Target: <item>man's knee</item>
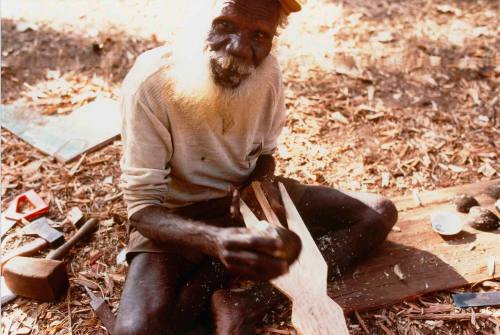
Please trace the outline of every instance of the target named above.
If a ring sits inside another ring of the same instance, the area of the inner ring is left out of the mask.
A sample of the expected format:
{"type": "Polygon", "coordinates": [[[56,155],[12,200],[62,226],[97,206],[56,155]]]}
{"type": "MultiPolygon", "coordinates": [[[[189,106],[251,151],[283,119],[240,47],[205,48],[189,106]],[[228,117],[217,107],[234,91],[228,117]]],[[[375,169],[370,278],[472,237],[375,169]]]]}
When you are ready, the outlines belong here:
{"type": "Polygon", "coordinates": [[[131,317],[130,318],[120,319],[117,320],[114,328],[113,335],[133,335],[146,334],[147,324],[145,318],[131,317]]]}
{"type": "Polygon", "coordinates": [[[376,211],[379,216],[379,223],[386,232],[388,233],[397,221],[398,217],[398,213],[396,207],[392,201],[384,197],[380,196],[375,202],[371,208],[376,211]]]}

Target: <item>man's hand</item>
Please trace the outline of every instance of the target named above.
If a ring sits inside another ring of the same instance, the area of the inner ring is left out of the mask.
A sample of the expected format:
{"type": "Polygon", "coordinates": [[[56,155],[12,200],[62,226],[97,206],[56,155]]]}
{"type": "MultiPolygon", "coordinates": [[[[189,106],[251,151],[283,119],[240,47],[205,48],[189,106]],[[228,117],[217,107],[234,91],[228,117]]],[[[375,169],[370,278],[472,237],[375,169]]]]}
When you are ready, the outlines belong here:
{"type": "Polygon", "coordinates": [[[219,258],[229,271],[235,274],[240,275],[248,279],[266,281],[287,273],[289,264],[285,258],[276,256],[286,254],[285,242],[279,235],[253,231],[246,228],[226,228],[220,234],[218,238],[218,254],[219,258]]]}
{"type": "MultiPolygon", "coordinates": [[[[268,280],[288,272],[288,268],[299,256],[301,249],[301,240],[293,231],[280,227],[274,227],[269,224],[268,228],[263,231],[254,231],[250,229],[239,228],[232,230],[227,230],[228,235],[222,235],[223,239],[229,237],[221,245],[220,259],[231,272],[238,273],[255,280],[268,280]],[[229,253],[232,257],[224,257],[229,253]]],[[[264,218],[250,185],[240,193],[235,189],[232,194],[232,203],[230,209],[233,220],[243,221],[239,207],[241,197],[258,217],[264,218]]],[[[262,186],[274,212],[280,217],[285,217],[285,212],[279,197],[279,191],[270,183],[263,181],[262,186]]]]}

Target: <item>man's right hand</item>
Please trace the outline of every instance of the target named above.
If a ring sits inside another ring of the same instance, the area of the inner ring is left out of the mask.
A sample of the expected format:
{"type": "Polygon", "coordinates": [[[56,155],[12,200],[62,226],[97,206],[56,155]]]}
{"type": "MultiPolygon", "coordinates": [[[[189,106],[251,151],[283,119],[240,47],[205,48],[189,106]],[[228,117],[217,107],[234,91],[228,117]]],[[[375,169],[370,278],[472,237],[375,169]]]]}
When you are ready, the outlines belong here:
{"type": "Polygon", "coordinates": [[[264,234],[261,232],[255,232],[246,228],[226,228],[221,231],[218,238],[217,251],[219,258],[229,271],[236,275],[240,275],[247,279],[258,281],[266,281],[275,278],[288,272],[289,263],[291,264],[299,255],[294,255],[291,261],[285,257],[280,257],[277,255],[287,255],[287,251],[284,240],[288,243],[298,244],[298,249],[300,253],[300,240],[296,234],[284,229],[276,230],[277,234],[264,234]]]}

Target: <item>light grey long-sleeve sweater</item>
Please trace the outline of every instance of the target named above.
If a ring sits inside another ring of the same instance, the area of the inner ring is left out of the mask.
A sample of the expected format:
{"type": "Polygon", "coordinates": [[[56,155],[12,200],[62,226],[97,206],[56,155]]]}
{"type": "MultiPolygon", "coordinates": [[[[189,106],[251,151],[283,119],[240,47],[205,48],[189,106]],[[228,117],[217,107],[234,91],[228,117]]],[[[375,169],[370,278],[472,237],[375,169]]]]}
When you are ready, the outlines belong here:
{"type": "Polygon", "coordinates": [[[228,131],[222,131],[222,123],[215,112],[213,118],[196,120],[193,115],[197,110],[186,110],[188,105],[179,102],[172,98],[168,88],[172,83],[168,81],[169,61],[169,47],[161,47],[147,52],[140,56],[124,81],[122,88],[121,102],[123,154],[121,161],[122,176],[121,184],[127,206],[129,217],[139,210],[152,205],[162,205],[172,209],[197,202],[226,196],[231,186],[237,186],[243,183],[253,170],[259,155],[272,153],[277,144],[277,139],[284,125],[285,119],[285,109],[280,69],[275,58],[270,55],[266,61],[270,62],[271,74],[263,81],[264,89],[258,99],[251,99],[237,106],[231,112],[235,123],[228,131]]]}

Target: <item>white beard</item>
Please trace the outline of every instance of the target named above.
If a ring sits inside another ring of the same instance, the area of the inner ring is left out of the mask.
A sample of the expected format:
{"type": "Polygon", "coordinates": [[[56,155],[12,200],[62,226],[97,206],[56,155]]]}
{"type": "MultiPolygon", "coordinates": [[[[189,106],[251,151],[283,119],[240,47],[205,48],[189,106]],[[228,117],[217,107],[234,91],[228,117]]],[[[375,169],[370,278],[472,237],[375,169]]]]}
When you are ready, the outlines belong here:
{"type": "MultiPolygon", "coordinates": [[[[211,22],[207,25],[201,20],[189,22],[198,22],[198,28],[183,29],[183,33],[174,38],[169,58],[168,81],[172,84],[170,88],[170,96],[177,103],[182,105],[184,110],[192,112],[192,121],[199,123],[218,117],[222,118],[223,132],[229,130],[234,124],[234,113],[238,113],[241,109],[255,101],[263,99],[269,88],[269,79],[274,71],[272,62],[268,56],[257,68],[240,68],[243,73],[251,72],[236,88],[226,88],[217,84],[214,80],[210,63],[211,51],[207,49],[205,39],[211,22]]],[[[229,62],[222,57],[225,55],[217,54],[220,58],[218,63],[224,67],[229,62]]]]}

